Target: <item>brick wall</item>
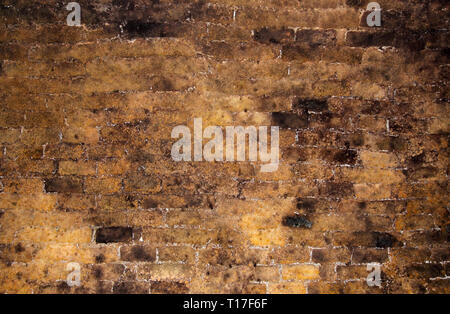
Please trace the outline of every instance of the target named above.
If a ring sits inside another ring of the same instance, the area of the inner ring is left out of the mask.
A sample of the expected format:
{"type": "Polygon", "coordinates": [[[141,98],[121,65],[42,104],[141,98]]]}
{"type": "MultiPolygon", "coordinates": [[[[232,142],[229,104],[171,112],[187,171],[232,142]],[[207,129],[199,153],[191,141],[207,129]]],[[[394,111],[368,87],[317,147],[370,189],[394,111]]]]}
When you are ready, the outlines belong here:
{"type": "Polygon", "coordinates": [[[439,0],[378,0],[382,10],[382,27],[366,27],[366,0],[79,0],[82,10],[82,27],[66,26],[66,2],[50,0],[4,0],[0,5],[0,287],[1,293],[330,293],[449,293],[449,259],[448,161],[449,5],[439,0]],[[192,127],[193,117],[202,117],[204,125],[280,126],[280,164],[277,172],[262,173],[257,162],[174,162],[170,156],[172,127],[182,124],[192,127]],[[368,263],[381,264],[381,287],[370,287],[366,281],[368,263]],[[68,263],[80,264],[82,285],[71,287],[66,283],[68,263]]]}

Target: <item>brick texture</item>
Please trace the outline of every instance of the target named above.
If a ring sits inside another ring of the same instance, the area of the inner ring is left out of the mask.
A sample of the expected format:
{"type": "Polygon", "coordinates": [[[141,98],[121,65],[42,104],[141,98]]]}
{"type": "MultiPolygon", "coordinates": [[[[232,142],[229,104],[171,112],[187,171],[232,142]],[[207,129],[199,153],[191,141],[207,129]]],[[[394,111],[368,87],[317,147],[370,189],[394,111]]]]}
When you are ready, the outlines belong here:
{"type": "Polygon", "coordinates": [[[0,11],[0,293],[450,293],[448,165],[449,100],[449,6],[445,1],[381,0],[382,27],[366,26],[366,1],[334,0],[195,0],[189,1],[79,0],[82,10],[82,27],[67,27],[65,3],[51,0],[14,1],[2,0],[0,11]],[[280,164],[277,172],[263,173],[256,162],[176,162],[171,159],[171,130],[178,125],[192,126],[193,117],[202,117],[204,125],[280,126],[280,164]],[[67,285],[67,263],[79,263],[81,274],[80,287],[67,285]],[[381,287],[367,285],[368,265],[376,262],[381,266],[381,287]]]}

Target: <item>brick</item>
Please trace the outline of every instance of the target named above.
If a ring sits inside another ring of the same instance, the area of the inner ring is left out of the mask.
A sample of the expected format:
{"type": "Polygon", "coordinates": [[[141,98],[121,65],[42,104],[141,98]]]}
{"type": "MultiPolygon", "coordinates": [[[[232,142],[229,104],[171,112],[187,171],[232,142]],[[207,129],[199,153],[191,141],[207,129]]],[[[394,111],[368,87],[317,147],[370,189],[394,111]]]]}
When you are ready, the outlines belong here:
{"type": "Polygon", "coordinates": [[[147,176],[137,175],[126,179],[124,182],[125,188],[126,191],[130,192],[132,191],[144,193],[156,193],[160,191],[161,189],[161,183],[160,179],[157,178],[152,176],[147,176]]]}
{"type": "Polygon", "coordinates": [[[286,246],[282,248],[275,249],[271,256],[276,264],[280,263],[281,264],[289,264],[305,262],[310,262],[310,250],[302,246],[296,247],[298,246],[286,246]]]}
{"type": "Polygon", "coordinates": [[[125,266],[120,264],[112,263],[104,263],[100,264],[90,264],[84,265],[81,269],[81,277],[84,278],[83,281],[96,281],[101,280],[105,278],[111,278],[111,280],[119,280],[123,275],[125,270],[125,266]]]}
{"type": "Polygon", "coordinates": [[[155,194],[144,198],[142,204],[142,208],[179,208],[202,209],[214,207],[214,198],[206,195],[186,195],[184,196],[155,194]]]}
{"type": "Polygon", "coordinates": [[[365,281],[357,281],[349,282],[348,284],[344,284],[341,280],[335,283],[317,282],[310,283],[308,286],[308,292],[312,294],[380,294],[383,292],[382,288],[374,287],[369,287],[365,281]]]}
{"type": "Polygon", "coordinates": [[[357,194],[356,184],[351,183],[346,181],[340,182],[329,181],[322,185],[319,189],[320,193],[323,194],[327,194],[333,197],[352,197],[355,193],[357,194]]]}
{"type": "Polygon", "coordinates": [[[358,248],[353,251],[352,258],[352,263],[383,263],[387,261],[388,257],[388,255],[387,250],[383,249],[360,249],[358,248]]]}
{"type": "Polygon", "coordinates": [[[256,41],[267,44],[277,44],[284,43],[288,41],[293,41],[294,39],[294,31],[289,29],[275,29],[263,28],[254,32],[254,37],[256,41]]]}
{"type": "Polygon", "coordinates": [[[94,247],[78,246],[75,244],[61,244],[48,244],[38,251],[36,255],[35,260],[50,262],[55,261],[66,261],[84,263],[96,263],[97,261],[110,262],[118,261],[117,248],[111,247],[94,247]]]}
{"type": "Polygon", "coordinates": [[[417,248],[405,247],[403,248],[397,248],[391,251],[392,260],[396,262],[397,265],[400,265],[408,263],[419,263],[431,260],[431,251],[427,248],[417,248]]]}
{"type": "Polygon", "coordinates": [[[87,210],[95,208],[95,198],[96,197],[82,194],[75,194],[71,193],[69,194],[58,194],[57,199],[58,209],[67,210],[81,210],[79,211],[87,210]]]}
{"type": "Polygon", "coordinates": [[[59,173],[62,175],[72,175],[83,176],[96,175],[96,164],[91,162],[77,162],[65,161],[61,161],[59,164],[59,173]]]}
{"type": "Polygon", "coordinates": [[[395,225],[397,230],[415,230],[432,229],[434,226],[434,221],[432,216],[426,215],[407,215],[409,216],[404,216],[398,217],[397,221],[396,219],[395,225]]]}
{"type": "Polygon", "coordinates": [[[97,230],[95,235],[97,244],[98,243],[123,242],[127,242],[131,240],[133,232],[131,228],[127,227],[109,227],[107,228],[101,228],[97,230]]]}
{"type": "Polygon", "coordinates": [[[338,246],[357,247],[359,246],[385,248],[402,246],[401,237],[400,235],[390,233],[382,232],[372,232],[358,231],[353,233],[343,232],[335,233],[333,236],[333,243],[338,246]]]}
{"type": "Polygon", "coordinates": [[[191,283],[191,292],[198,291],[199,289],[213,293],[222,290],[230,293],[234,291],[242,293],[249,292],[256,288],[251,282],[254,277],[254,271],[252,267],[244,266],[235,266],[231,268],[224,266],[211,266],[205,270],[204,275],[205,280],[201,282],[195,281],[191,283]]]}
{"type": "Polygon", "coordinates": [[[314,265],[304,264],[300,265],[287,265],[283,266],[282,271],[282,278],[285,280],[311,280],[318,279],[319,277],[319,267],[314,265]]]}
{"type": "Polygon", "coordinates": [[[278,282],[280,277],[279,267],[264,266],[260,266],[255,268],[255,279],[256,281],[269,282],[278,282]]]}
{"type": "Polygon", "coordinates": [[[345,266],[341,265],[337,265],[336,268],[337,275],[338,279],[342,280],[359,279],[366,279],[370,273],[365,265],[364,266],[354,265],[345,266]]]}
{"type": "Polygon", "coordinates": [[[312,252],[312,261],[316,263],[332,262],[336,262],[347,263],[350,261],[351,254],[349,250],[345,249],[313,249],[312,252]]]}
{"type": "Polygon", "coordinates": [[[134,282],[123,281],[119,282],[116,282],[113,287],[113,293],[118,294],[145,294],[149,293],[150,288],[150,284],[149,284],[145,282],[134,282]]]}
{"type": "Polygon", "coordinates": [[[166,247],[162,247],[158,248],[158,252],[159,260],[165,262],[181,262],[189,264],[194,264],[196,259],[196,252],[193,248],[186,246],[168,246],[166,247]]]}
{"type": "Polygon", "coordinates": [[[80,127],[67,127],[63,129],[63,142],[71,144],[96,144],[99,140],[99,135],[98,130],[94,127],[80,127]]]}
{"type": "Polygon", "coordinates": [[[92,237],[92,230],[89,228],[85,228],[65,230],[58,230],[54,228],[42,227],[38,227],[30,226],[32,227],[27,227],[21,230],[17,233],[17,238],[19,241],[41,243],[52,243],[56,242],[65,243],[78,243],[82,244],[90,242],[92,237]]]}
{"type": "Polygon", "coordinates": [[[288,283],[284,283],[270,284],[268,289],[268,293],[273,294],[306,294],[306,288],[304,284],[302,283],[286,282],[288,283]]]}
{"type": "Polygon", "coordinates": [[[57,200],[55,195],[51,195],[42,193],[34,194],[29,194],[22,196],[15,194],[8,194],[4,193],[0,200],[0,208],[10,208],[14,207],[20,209],[34,209],[38,210],[47,211],[55,209],[57,200]]]}
{"type": "Polygon", "coordinates": [[[11,193],[24,193],[43,192],[43,180],[36,178],[12,178],[10,179],[2,180],[2,192],[11,193]]]}
{"type": "Polygon", "coordinates": [[[423,279],[440,278],[438,277],[444,278],[446,273],[442,264],[416,264],[414,265],[410,265],[405,268],[405,273],[409,275],[407,276],[410,278],[419,279],[423,279]]]}
{"type": "Polygon", "coordinates": [[[101,163],[98,167],[98,174],[101,175],[121,175],[125,174],[129,170],[131,166],[129,161],[125,160],[118,160],[116,161],[111,161],[103,163],[101,163]]]}
{"type": "Polygon", "coordinates": [[[363,183],[359,184],[354,184],[355,194],[358,199],[385,199],[390,198],[392,192],[388,186],[380,184],[370,184],[363,183]]]}
{"type": "Polygon", "coordinates": [[[83,191],[83,184],[81,180],[75,178],[67,177],[61,177],[59,178],[53,178],[45,180],[45,191],[49,193],[53,192],[64,193],[82,193],[83,191]]]}
{"type": "Polygon", "coordinates": [[[304,29],[296,32],[296,41],[302,44],[306,44],[313,48],[320,46],[331,46],[335,45],[336,41],[336,31],[332,30],[324,30],[326,31],[318,30],[312,30],[304,29]]]}
{"type": "Polygon", "coordinates": [[[217,239],[217,232],[208,231],[204,230],[192,229],[144,229],[143,233],[143,237],[144,241],[155,243],[174,243],[199,245],[203,245],[210,241],[217,239]]]}
{"type": "Polygon", "coordinates": [[[404,180],[404,175],[400,171],[388,170],[372,170],[366,169],[362,170],[357,168],[341,168],[340,174],[344,180],[357,183],[359,184],[364,183],[375,184],[373,183],[384,184],[390,184],[399,183],[404,180]]]}
{"type": "Polygon", "coordinates": [[[156,281],[151,283],[151,293],[154,294],[184,294],[188,293],[189,289],[185,283],[183,282],[161,281],[156,281]]]}
{"type": "Polygon", "coordinates": [[[83,155],[83,146],[78,144],[70,145],[72,144],[54,144],[50,145],[46,145],[44,154],[46,158],[58,158],[67,159],[71,158],[76,159],[81,159],[83,155]]]}
{"type": "Polygon", "coordinates": [[[117,192],[121,190],[122,182],[123,181],[119,178],[90,178],[85,180],[85,189],[86,193],[95,194],[111,194],[117,192]]]}
{"type": "Polygon", "coordinates": [[[191,276],[192,266],[183,264],[144,264],[138,266],[138,277],[142,279],[149,280],[183,280],[187,279],[191,276]]]}
{"type": "Polygon", "coordinates": [[[136,246],[123,246],[120,248],[120,252],[121,260],[133,262],[135,261],[139,261],[152,262],[156,260],[156,250],[154,247],[138,245],[134,245],[136,246]]]}
{"type": "Polygon", "coordinates": [[[207,249],[199,251],[199,260],[204,263],[207,263],[213,265],[221,265],[225,266],[236,265],[250,265],[254,267],[257,265],[266,265],[271,263],[272,256],[270,251],[265,250],[251,249],[207,249]]]}
{"type": "Polygon", "coordinates": [[[296,114],[291,113],[275,112],[273,113],[272,114],[272,121],[273,125],[278,126],[281,128],[290,128],[295,129],[304,128],[308,125],[307,118],[308,117],[302,117],[296,114]]]}

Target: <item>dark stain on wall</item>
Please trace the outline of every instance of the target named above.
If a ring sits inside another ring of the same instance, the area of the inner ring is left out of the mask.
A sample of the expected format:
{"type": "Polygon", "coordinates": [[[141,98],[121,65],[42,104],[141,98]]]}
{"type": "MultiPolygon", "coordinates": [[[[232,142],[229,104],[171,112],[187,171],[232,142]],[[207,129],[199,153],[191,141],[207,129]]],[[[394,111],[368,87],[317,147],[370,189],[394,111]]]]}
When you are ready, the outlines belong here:
{"type": "Polygon", "coordinates": [[[78,179],[76,179],[68,177],[62,177],[60,178],[52,178],[45,180],[45,190],[48,192],[73,193],[82,193],[82,182],[78,179]]]}
{"type": "Polygon", "coordinates": [[[328,100],[326,99],[316,99],[302,98],[296,97],[293,102],[293,107],[294,111],[296,109],[302,111],[309,111],[318,112],[327,111],[328,109],[328,100]]]}
{"type": "Polygon", "coordinates": [[[105,262],[106,258],[105,258],[104,254],[100,254],[95,257],[95,262],[100,264],[105,262]]]}
{"type": "Polygon", "coordinates": [[[261,29],[254,32],[254,37],[255,41],[266,44],[279,44],[283,43],[287,41],[292,41],[294,38],[294,31],[291,29],[284,28],[280,29],[275,29],[265,27],[261,29]]]}
{"type": "Polygon", "coordinates": [[[273,112],[272,115],[272,124],[280,127],[281,128],[286,128],[297,129],[305,127],[308,125],[308,117],[306,116],[299,115],[294,113],[278,112],[273,112]]]}
{"type": "Polygon", "coordinates": [[[398,241],[395,237],[388,233],[374,232],[373,233],[375,247],[384,248],[388,248],[396,246],[400,246],[402,245],[400,241],[398,241]]]}
{"type": "Polygon", "coordinates": [[[284,226],[295,228],[305,228],[310,229],[312,226],[312,222],[309,221],[306,217],[298,215],[294,215],[292,216],[287,216],[283,217],[282,224],[284,226]]]}
{"type": "Polygon", "coordinates": [[[96,242],[99,243],[128,242],[132,239],[132,228],[130,227],[105,227],[103,228],[99,228],[96,232],[96,242]]]}

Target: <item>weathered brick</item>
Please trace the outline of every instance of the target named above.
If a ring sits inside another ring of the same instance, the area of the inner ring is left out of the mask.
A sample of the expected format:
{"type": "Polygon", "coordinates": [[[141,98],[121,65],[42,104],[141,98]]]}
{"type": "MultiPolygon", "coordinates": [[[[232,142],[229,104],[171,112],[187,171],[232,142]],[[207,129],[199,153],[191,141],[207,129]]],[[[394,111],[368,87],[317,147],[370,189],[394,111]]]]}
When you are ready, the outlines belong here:
{"type": "Polygon", "coordinates": [[[313,282],[308,285],[308,293],[317,294],[379,294],[383,293],[382,288],[376,287],[369,287],[365,281],[351,281],[345,284],[343,281],[339,281],[335,283],[317,282],[313,282]]]}
{"type": "Polygon", "coordinates": [[[120,248],[120,252],[121,260],[133,262],[136,261],[143,261],[150,262],[155,261],[156,257],[156,250],[154,247],[138,245],[134,245],[136,246],[123,246],[120,248]]]}
{"type": "Polygon", "coordinates": [[[294,39],[294,31],[289,29],[277,29],[263,28],[254,32],[254,37],[256,41],[267,44],[277,44],[284,43],[288,41],[293,41],[294,39]]]}
{"type": "Polygon", "coordinates": [[[350,261],[351,253],[349,250],[345,249],[313,249],[312,252],[312,261],[316,263],[336,262],[347,263],[350,261]]]}
{"type": "Polygon", "coordinates": [[[147,176],[137,175],[135,176],[131,176],[124,180],[125,190],[128,192],[138,192],[147,194],[150,193],[158,193],[161,189],[161,180],[153,176],[147,176]]]}
{"type": "Polygon", "coordinates": [[[143,229],[143,240],[153,243],[177,243],[186,244],[203,245],[213,240],[213,241],[217,239],[217,232],[195,229],[143,229]]]}
{"type": "Polygon", "coordinates": [[[111,194],[120,191],[122,187],[122,180],[119,178],[90,178],[85,180],[85,189],[86,193],[93,194],[111,194]]]}
{"type": "Polygon", "coordinates": [[[108,227],[106,228],[101,228],[97,230],[95,235],[97,244],[98,243],[123,242],[128,242],[132,239],[133,233],[132,228],[128,227],[108,227]]]}
{"type": "Polygon", "coordinates": [[[190,278],[192,271],[192,266],[184,264],[143,264],[138,266],[138,276],[140,279],[151,280],[185,280],[190,278]]]}
{"type": "Polygon", "coordinates": [[[183,262],[189,264],[194,264],[196,259],[196,251],[192,248],[188,246],[167,246],[165,247],[160,247],[156,250],[158,250],[158,256],[160,261],[165,262],[183,262]]]}
{"type": "Polygon", "coordinates": [[[66,177],[61,177],[59,178],[53,178],[45,180],[45,191],[47,192],[70,193],[82,193],[83,191],[82,181],[76,178],[66,177]]]}
{"type": "Polygon", "coordinates": [[[331,46],[335,45],[336,41],[336,31],[332,30],[327,30],[323,31],[319,30],[313,30],[303,29],[305,30],[300,30],[296,32],[296,41],[301,44],[305,44],[311,46],[309,47],[315,48],[319,46],[331,46]]]}
{"type": "Polygon", "coordinates": [[[151,293],[154,294],[183,294],[188,293],[189,289],[185,283],[184,282],[162,281],[155,281],[151,283],[151,293]]]}
{"type": "Polygon", "coordinates": [[[387,250],[383,249],[356,248],[353,252],[352,257],[352,262],[355,263],[382,263],[386,262],[388,258],[388,254],[387,250]]]}
{"type": "Polygon", "coordinates": [[[282,276],[284,280],[311,280],[318,279],[319,277],[319,267],[315,265],[303,264],[301,265],[287,265],[283,266],[282,271],[282,276]]]}
{"type": "Polygon", "coordinates": [[[59,173],[62,175],[71,175],[84,176],[95,175],[96,173],[96,164],[91,162],[76,162],[66,161],[63,161],[59,162],[59,173]]]}
{"type": "Polygon", "coordinates": [[[305,286],[303,283],[287,282],[285,283],[278,283],[270,284],[268,288],[268,293],[273,294],[306,294],[307,291],[305,286]]]}
{"type": "Polygon", "coordinates": [[[255,268],[255,279],[256,281],[269,282],[278,282],[280,277],[279,267],[265,266],[260,266],[255,268]]]}
{"type": "Polygon", "coordinates": [[[150,290],[150,284],[146,282],[137,282],[119,281],[121,282],[116,282],[113,287],[113,293],[120,294],[148,294],[150,290]]]}

